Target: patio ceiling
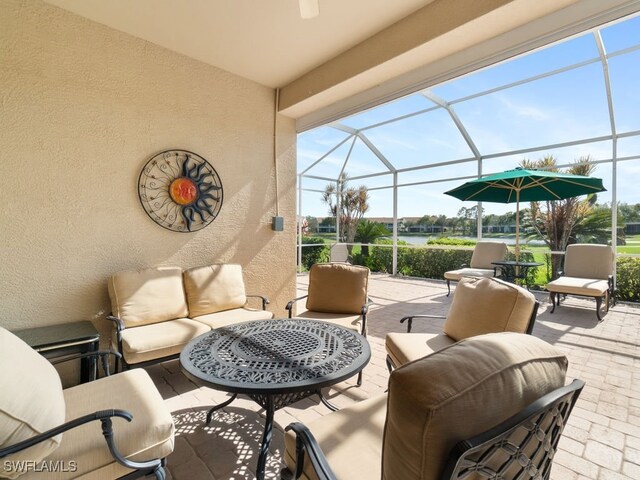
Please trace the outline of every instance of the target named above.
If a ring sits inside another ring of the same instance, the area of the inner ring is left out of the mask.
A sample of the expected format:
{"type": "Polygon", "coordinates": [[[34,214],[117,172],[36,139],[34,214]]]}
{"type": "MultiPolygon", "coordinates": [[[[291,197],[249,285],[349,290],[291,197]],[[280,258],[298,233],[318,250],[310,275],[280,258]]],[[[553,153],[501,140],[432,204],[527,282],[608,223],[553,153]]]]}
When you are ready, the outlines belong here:
{"type": "Polygon", "coordinates": [[[567,27],[605,17],[620,16],[638,1],[634,0],[495,0],[488,1],[460,0],[320,0],[320,15],[310,20],[301,19],[297,0],[195,0],[187,2],[175,0],[44,0],[50,3],[95,21],[271,87],[281,88],[279,111],[294,118],[316,115],[312,120],[299,120],[300,128],[317,121],[317,112],[330,107],[331,113],[321,112],[321,118],[346,109],[359,109],[374,98],[377,103],[414,83],[417,71],[435,63],[446,59],[446,71],[453,69],[451,61],[466,65],[500,54],[512,55],[510,48],[561,33],[566,36],[567,27]]]}

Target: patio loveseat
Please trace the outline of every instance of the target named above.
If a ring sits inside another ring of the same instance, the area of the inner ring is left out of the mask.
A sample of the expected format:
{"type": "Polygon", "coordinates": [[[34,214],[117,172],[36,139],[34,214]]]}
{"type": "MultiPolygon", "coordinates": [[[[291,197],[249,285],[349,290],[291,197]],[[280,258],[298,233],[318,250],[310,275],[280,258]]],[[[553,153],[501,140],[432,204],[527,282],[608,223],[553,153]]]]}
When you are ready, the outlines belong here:
{"type": "Polygon", "coordinates": [[[112,340],[113,347],[120,353],[125,367],[145,365],[160,360],[176,358],[184,346],[192,339],[215,328],[246,321],[273,319],[273,314],[265,309],[269,302],[266,297],[246,294],[241,265],[232,264],[215,264],[184,270],[178,267],[159,267],[117,273],[109,279],[108,288],[113,313],[106,318],[114,323],[115,331],[112,340]],[[248,308],[247,303],[249,297],[261,298],[262,309],[248,308]]]}

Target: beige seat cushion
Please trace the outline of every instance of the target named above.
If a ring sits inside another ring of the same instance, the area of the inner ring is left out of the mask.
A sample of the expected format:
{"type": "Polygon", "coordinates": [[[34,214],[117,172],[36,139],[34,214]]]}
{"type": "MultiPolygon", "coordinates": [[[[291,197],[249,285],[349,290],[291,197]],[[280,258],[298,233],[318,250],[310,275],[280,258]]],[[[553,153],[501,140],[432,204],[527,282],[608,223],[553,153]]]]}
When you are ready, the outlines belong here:
{"type": "MultiPolygon", "coordinates": [[[[338,479],[363,479],[372,480],[381,478],[381,463],[382,441],[386,411],[387,396],[383,395],[362,401],[343,409],[324,416],[308,424],[312,432],[326,456],[330,465],[338,479]]],[[[288,432],[285,436],[285,450],[284,461],[291,471],[295,467],[295,438],[292,432],[288,432]]],[[[305,480],[317,479],[305,456],[305,468],[301,478],[305,480]]],[[[396,476],[388,478],[402,478],[396,476]]]]}
{"type": "MultiPolygon", "coordinates": [[[[0,364],[3,385],[0,389],[0,447],[8,447],[58,426],[65,422],[65,402],[61,382],[57,372],[49,362],[20,339],[4,328],[0,327],[0,364]]],[[[64,435],[59,435],[22,451],[0,459],[0,477],[17,478],[18,472],[6,468],[7,462],[13,462],[30,460],[39,462],[57,449],[64,435]]]]}
{"type": "Polygon", "coordinates": [[[109,279],[108,288],[113,315],[123,320],[127,327],[150,324],[188,316],[188,312],[182,280],[182,270],[177,267],[158,267],[141,270],[121,272],[114,275],[109,279]]]}
{"type": "Polygon", "coordinates": [[[399,333],[398,332],[388,333],[385,339],[385,345],[386,351],[394,365],[398,367],[415,360],[424,357],[455,343],[453,339],[444,334],[399,333]]]}
{"type": "Polygon", "coordinates": [[[183,347],[194,338],[211,330],[207,325],[187,318],[182,318],[159,323],[140,326],[122,331],[122,344],[124,357],[128,364],[133,364],[148,361],[180,353],[183,347]]]}
{"type": "MultiPolygon", "coordinates": [[[[540,397],[564,385],[567,361],[563,354],[545,342],[530,335],[511,333],[496,333],[469,338],[395,370],[390,376],[388,411],[384,436],[382,464],[382,478],[410,480],[434,480],[439,479],[450,451],[455,444],[488,430],[515,414],[540,397]]],[[[351,461],[356,462],[360,452],[354,448],[351,461]]],[[[347,417],[350,413],[344,409],[340,412],[347,417]]]]}
{"type": "Polygon", "coordinates": [[[590,296],[597,297],[602,296],[608,291],[609,285],[607,280],[603,280],[571,277],[561,277],[547,284],[546,289],[551,292],[590,296]]]}
{"type": "Polygon", "coordinates": [[[613,273],[613,267],[615,255],[612,247],[607,245],[591,244],[574,244],[568,246],[565,253],[564,270],[564,275],[571,277],[607,280],[609,276],[613,273]]]}
{"type": "Polygon", "coordinates": [[[235,323],[239,323],[256,320],[266,320],[271,319],[274,317],[273,313],[265,310],[252,309],[244,307],[246,308],[238,308],[196,317],[192,319],[204,324],[213,329],[227,326],[235,323]]]}
{"type": "MultiPolygon", "coordinates": [[[[96,411],[110,409],[123,409],[134,415],[131,422],[118,418],[113,419],[114,444],[125,457],[140,461],[167,457],[174,449],[174,425],[170,414],[148,374],[143,369],[135,369],[64,390],[64,395],[67,406],[67,421],[96,411]]],[[[105,479],[117,478],[131,471],[116,463],[109,451],[101,431],[101,425],[98,420],[73,429],[65,433],[61,445],[47,460],[68,462],[74,460],[77,466],[77,472],[62,474],[46,473],[47,480],[56,480],[79,477],[90,479],[105,479]]],[[[33,473],[25,476],[25,480],[41,480],[45,478],[42,473],[33,473]]]]}
{"type": "Polygon", "coordinates": [[[333,314],[329,313],[306,311],[304,311],[296,315],[296,318],[303,318],[324,321],[333,323],[354,331],[361,332],[362,326],[362,315],[333,314]]]}
{"type": "Polygon", "coordinates": [[[525,333],[531,317],[536,301],[532,293],[521,287],[495,278],[484,278],[466,277],[461,279],[456,289],[452,303],[443,328],[444,333],[457,341],[470,337],[482,334],[507,331],[525,333]]]}
{"type": "Polygon", "coordinates": [[[339,263],[326,263],[324,264],[314,264],[310,269],[308,295],[306,305],[307,309],[311,311],[330,313],[359,314],[362,308],[367,302],[367,293],[369,273],[369,268],[339,263]]]}
{"type": "Polygon", "coordinates": [[[455,270],[445,272],[444,277],[445,279],[457,281],[464,277],[493,277],[495,273],[493,269],[464,268],[455,270]]]}
{"type": "Polygon", "coordinates": [[[213,313],[242,307],[246,304],[247,300],[241,266],[236,264],[216,264],[189,269],[184,272],[184,283],[189,309],[189,317],[193,318],[213,313]]]}
{"type": "Polygon", "coordinates": [[[480,241],[476,245],[474,249],[470,263],[470,268],[489,269],[493,269],[494,265],[491,262],[505,259],[508,250],[505,242],[480,241]]]}

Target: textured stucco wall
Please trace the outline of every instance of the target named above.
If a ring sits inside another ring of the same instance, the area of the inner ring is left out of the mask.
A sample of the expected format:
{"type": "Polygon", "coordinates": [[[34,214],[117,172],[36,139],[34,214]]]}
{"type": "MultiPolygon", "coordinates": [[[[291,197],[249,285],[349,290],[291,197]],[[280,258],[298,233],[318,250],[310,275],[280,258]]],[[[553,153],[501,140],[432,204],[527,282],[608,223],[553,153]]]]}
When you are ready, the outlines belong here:
{"type": "Polygon", "coordinates": [[[284,316],[284,304],[295,295],[295,134],[293,120],[279,117],[278,166],[280,215],[285,217],[285,232],[273,232],[269,224],[275,212],[275,171],[273,159],[273,90],[35,0],[1,0],[0,11],[0,325],[12,329],[91,319],[107,337],[109,330],[103,317],[110,310],[105,280],[114,272],[162,264],[186,268],[216,262],[231,262],[243,264],[248,291],[267,294],[272,300],[271,311],[284,316]],[[218,172],[224,185],[224,205],[218,218],[207,228],[192,234],[173,233],[154,224],[142,209],[137,198],[137,178],[142,167],[151,155],[170,148],[190,149],[206,158],[218,172]]]}

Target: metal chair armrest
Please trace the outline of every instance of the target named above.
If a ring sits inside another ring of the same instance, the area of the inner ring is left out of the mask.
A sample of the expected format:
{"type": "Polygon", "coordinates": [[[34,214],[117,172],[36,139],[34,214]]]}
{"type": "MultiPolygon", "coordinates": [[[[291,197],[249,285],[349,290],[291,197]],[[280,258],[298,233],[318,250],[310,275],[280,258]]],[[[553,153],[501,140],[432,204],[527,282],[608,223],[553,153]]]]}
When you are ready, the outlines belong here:
{"type": "Polygon", "coordinates": [[[266,310],[266,305],[270,304],[268,297],[256,294],[247,294],[246,297],[255,298],[260,298],[262,302],[262,310],[266,310]]]}
{"type": "Polygon", "coordinates": [[[108,320],[114,322],[117,330],[118,334],[126,328],[126,327],[123,320],[119,318],[112,315],[109,315],[105,318],[108,320]]]}
{"type": "Polygon", "coordinates": [[[415,318],[432,319],[446,319],[446,316],[430,315],[413,315],[411,316],[403,317],[400,321],[401,324],[408,320],[407,327],[407,333],[411,333],[413,319],[415,318]]]}
{"type": "Polygon", "coordinates": [[[99,420],[102,425],[102,432],[108,447],[114,459],[120,464],[128,468],[135,469],[153,470],[156,474],[156,478],[162,478],[158,473],[165,475],[162,466],[162,460],[158,459],[142,462],[132,461],[126,458],[119,452],[114,444],[111,417],[119,417],[131,422],[134,417],[128,412],[123,410],[113,409],[107,410],[97,411],[72,420],[52,429],[10,446],[0,449],[0,458],[2,458],[30,447],[74,428],[88,423],[94,421],[99,420]]]}
{"type": "Polygon", "coordinates": [[[367,298],[367,303],[364,304],[361,310],[361,315],[366,315],[368,312],[369,307],[375,303],[369,298],[367,298]]]}
{"type": "Polygon", "coordinates": [[[308,428],[302,423],[297,422],[288,425],[284,431],[293,431],[296,435],[296,464],[292,479],[299,479],[303,471],[305,452],[308,457],[312,467],[319,480],[336,480],[336,477],[328,463],[325,456],[315,438],[308,428]]]}
{"type": "Polygon", "coordinates": [[[113,355],[117,360],[122,359],[122,355],[118,352],[107,350],[105,351],[98,351],[67,355],[50,360],[50,363],[55,364],[63,363],[72,360],[95,356],[99,356],[104,371],[106,376],[110,376],[110,370],[108,360],[108,355],[113,355]]]}
{"type": "Polygon", "coordinates": [[[286,310],[288,310],[289,314],[288,313],[289,318],[292,318],[292,309],[294,304],[298,301],[308,297],[308,295],[305,295],[300,297],[292,299],[293,300],[289,301],[285,307],[286,310]]]}

